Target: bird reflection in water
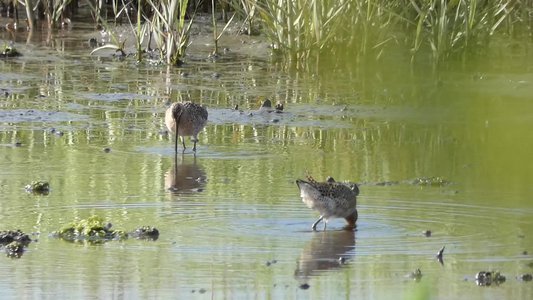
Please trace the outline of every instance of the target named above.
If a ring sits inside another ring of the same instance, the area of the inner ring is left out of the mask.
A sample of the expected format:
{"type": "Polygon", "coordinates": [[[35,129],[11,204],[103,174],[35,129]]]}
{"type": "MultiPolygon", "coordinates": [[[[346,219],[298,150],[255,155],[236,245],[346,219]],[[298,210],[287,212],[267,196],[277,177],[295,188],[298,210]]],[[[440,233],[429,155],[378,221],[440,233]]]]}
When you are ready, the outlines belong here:
{"type": "Polygon", "coordinates": [[[352,230],[341,230],[339,231],[325,231],[314,234],[309,244],[305,246],[298,260],[297,267],[295,271],[295,277],[300,280],[307,280],[309,277],[319,275],[322,271],[338,269],[343,266],[355,253],[355,232],[352,230]]]}
{"type": "Polygon", "coordinates": [[[178,194],[199,192],[203,191],[203,188],[207,180],[206,174],[200,165],[196,161],[196,156],[192,163],[185,163],[182,155],[181,163],[178,163],[177,156],[172,167],[165,175],[165,186],[171,193],[178,194]]]}

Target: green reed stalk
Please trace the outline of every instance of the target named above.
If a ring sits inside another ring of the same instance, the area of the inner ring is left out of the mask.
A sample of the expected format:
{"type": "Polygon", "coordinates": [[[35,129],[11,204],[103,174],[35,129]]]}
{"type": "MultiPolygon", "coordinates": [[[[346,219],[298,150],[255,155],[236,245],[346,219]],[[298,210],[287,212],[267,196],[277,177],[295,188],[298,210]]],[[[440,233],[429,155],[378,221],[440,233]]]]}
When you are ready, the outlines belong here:
{"type": "MultiPolygon", "coordinates": [[[[460,52],[488,43],[493,34],[501,30],[512,30],[516,23],[533,24],[533,18],[529,17],[533,9],[530,1],[500,0],[487,1],[473,0],[336,0],[265,0],[257,2],[258,17],[265,33],[269,38],[274,48],[290,59],[305,60],[311,55],[331,52],[337,52],[341,49],[355,50],[355,55],[366,55],[372,53],[379,57],[391,43],[410,45],[413,59],[420,54],[430,53],[434,61],[438,61],[460,52]]],[[[241,4],[242,10],[246,11],[245,5],[241,4]]]]}
{"type": "Polygon", "coordinates": [[[30,30],[33,30],[34,26],[33,25],[33,13],[32,15],[30,0],[25,0],[25,8],[28,22],[28,26],[30,30]]]}
{"type": "Polygon", "coordinates": [[[167,64],[174,65],[179,65],[189,43],[189,33],[194,17],[193,15],[187,24],[185,21],[188,0],[162,0],[155,2],[152,0],[147,0],[155,12],[150,23],[150,29],[154,34],[154,39],[159,47],[163,59],[167,64]]]}
{"type": "Polygon", "coordinates": [[[212,0],[212,13],[213,31],[214,47],[213,52],[210,54],[214,56],[218,55],[218,42],[221,37],[227,29],[230,24],[235,16],[235,14],[228,20],[223,28],[219,34],[218,32],[216,19],[215,8],[215,2],[216,1],[212,0]]]}
{"type": "Polygon", "coordinates": [[[258,0],[231,0],[229,4],[235,11],[237,16],[243,19],[243,24],[241,27],[241,31],[245,31],[242,29],[246,29],[246,33],[249,35],[252,35],[254,29],[254,25],[256,16],[256,9],[258,0]]]}
{"type": "Polygon", "coordinates": [[[410,0],[410,4],[416,13],[418,20],[416,28],[416,36],[413,42],[414,55],[425,43],[430,47],[434,60],[438,61],[456,52],[463,51],[483,41],[487,41],[504,20],[509,19],[511,10],[507,8],[512,3],[508,0],[502,0],[482,2],[474,0],[460,0],[451,2],[444,0],[431,0],[421,3],[414,0],[410,0]]]}
{"type": "Polygon", "coordinates": [[[215,11],[216,11],[215,0],[211,0],[212,7],[211,12],[212,10],[212,16],[213,30],[214,48],[213,52],[212,53],[213,55],[217,55],[218,53],[218,48],[217,29],[217,25],[215,11]]]}
{"type": "Polygon", "coordinates": [[[263,26],[266,30],[266,34],[270,37],[274,48],[286,54],[292,59],[306,59],[313,53],[328,47],[330,43],[344,39],[348,39],[348,36],[344,37],[338,36],[340,27],[350,24],[343,24],[349,15],[349,7],[353,0],[339,0],[335,1],[329,0],[295,0],[291,1],[283,0],[258,2],[257,7],[263,26]]]}
{"type": "Polygon", "coordinates": [[[144,36],[144,32],[142,30],[141,25],[142,7],[141,2],[142,4],[142,0],[138,0],[137,3],[138,4],[137,11],[137,24],[136,30],[137,28],[136,39],[137,60],[139,63],[142,59],[142,52],[143,54],[142,47],[142,41],[144,36]]]}

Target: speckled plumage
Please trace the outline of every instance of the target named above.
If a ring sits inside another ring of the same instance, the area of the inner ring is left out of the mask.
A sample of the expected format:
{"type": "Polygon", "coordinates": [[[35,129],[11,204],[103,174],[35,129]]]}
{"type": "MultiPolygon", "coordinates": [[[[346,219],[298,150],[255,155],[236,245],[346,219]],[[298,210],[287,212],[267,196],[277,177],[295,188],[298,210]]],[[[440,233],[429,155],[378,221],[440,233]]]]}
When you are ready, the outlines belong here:
{"type": "Polygon", "coordinates": [[[329,219],[337,217],[346,219],[350,226],[354,227],[358,216],[356,206],[356,196],[360,193],[356,184],[352,184],[336,182],[333,178],[329,177],[326,182],[318,182],[310,176],[307,176],[308,181],[298,180],[296,182],[300,190],[301,199],[309,208],[317,210],[320,214],[320,218],[313,224],[312,229],[315,230],[318,223],[325,219],[324,230],[329,219]]]}
{"type": "Polygon", "coordinates": [[[183,102],[185,103],[175,102],[165,111],[165,123],[169,131],[176,135],[175,147],[176,153],[177,151],[178,135],[182,137],[183,148],[186,149],[184,138],[186,136],[191,136],[194,143],[193,151],[196,151],[196,144],[198,140],[198,134],[206,125],[208,117],[208,112],[203,106],[190,102],[183,102]],[[178,129],[176,134],[176,122],[178,125],[178,129]]]}

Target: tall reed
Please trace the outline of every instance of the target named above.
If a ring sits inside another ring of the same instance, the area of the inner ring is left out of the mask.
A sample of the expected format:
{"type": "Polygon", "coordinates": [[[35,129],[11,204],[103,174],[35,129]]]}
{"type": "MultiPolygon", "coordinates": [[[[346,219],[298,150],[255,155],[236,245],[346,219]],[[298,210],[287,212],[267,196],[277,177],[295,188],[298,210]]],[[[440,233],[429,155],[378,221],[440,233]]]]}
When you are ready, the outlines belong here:
{"type": "Polygon", "coordinates": [[[274,48],[288,54],[293,59],[308,58],[312,52],[324,48],[334,38],[338,28],[343,25],[341,16],[351,1],[349,0],[293,0],[289,1],[285,0],[268,0],[257,3],[257,7],[265,32],[272,42],[274,48]]]}
{"type": "Polygon", "coordinates": [[[231,0],[229,4],[235,11],[238,17],[240,17],[243,21],[243,26],[241,26],[241,32],[245,32],[246,34],[251,35],[256,32],[257,32],[257,28],[255,28],[255,22],[257,22],[256,17],[257,14],[258,0],[231,0]]]}
{"type": "Polygon", "coordinates": [[[425,44],[430,47],[433,57],[437,61],[454,53],[468,48],[477,44],[484,44],[488,42],[490,38],[502,24],[507,19],[511,17],[512,8],[510,7],[511,1],[507,0],[486,1],[468,0],[449,1],[445,0],[432,0],[423,2],[410,0],[410,5],[416,12],[416,33],[413,43],[414,54],[425,44]]]}
{"type": "Polygon", "coordinates": [[[213,36],[214,48],[211,54],[211,56],[216,57],[218,54],[218,42],[232,21],[235,16],[235,14],[227,21],[225,26],[223,28],[220,33],[218,33],[217,22],[216,13],[216,9],[215,0],[211,0],[212,6],[212,16],[213,32],[213,36]]]}
{"type": "Polygon", "coordinates": [[[153,17],[149,20],[150,29],[154,34],[154,39],[160,50],[162,59],[168,64],[173,65],[177,65],[181,64],[181,59],[184,55],[185,51],[189,44],[189,33],[195,16],[190,16],[189,21],[185,20],[188,4],[188,0],[147,0],[154,12],[153,17]]]}
{"type": "MultiPolygon", "coordinates": [[[[465,51],[490,42],[492,36],[502,29],[508,31],[518,24],[533,24],[532,1],[498,0],[487,1],[475,0],[335,0],[264,0],[254,3],[259,13],[258,17],[264,31],[271,41],[274,48],[292,60],[307,60],[311,54],[338,52],[340,48],[355,51],[355,55],[375,54],[376,58],[380,58],[389,43],[400,44],[410,47],[413,59],[429,52],[436,62],[456,53],[465,51]]],[[[251,0],[243,0],[242,6],[249,5],[251,0]]],[[[251,11],[247,6],[243,11],[251,11]]]]}

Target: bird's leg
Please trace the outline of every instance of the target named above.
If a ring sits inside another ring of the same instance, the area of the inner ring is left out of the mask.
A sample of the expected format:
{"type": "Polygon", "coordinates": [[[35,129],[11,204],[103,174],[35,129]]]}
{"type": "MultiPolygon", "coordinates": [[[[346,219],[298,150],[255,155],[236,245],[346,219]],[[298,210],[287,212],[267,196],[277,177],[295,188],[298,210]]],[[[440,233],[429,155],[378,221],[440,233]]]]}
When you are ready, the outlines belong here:
{"type": "MultiPolygon", "coordinates": [[[[179,137],[178,133],[179,125],[181,117],[182,110],[178,110],[180,111],[173,111],[173,115],[175,124],[175,154],[177,160],[177,158],[178,141],[179,137]]],[[[180,106],[175,106],[178,107],[180,106]]]]}
{"type": "Polygon", "coordinates": [[[176,122],[175,135],[175,156],[177,161],[177,156],[178,142],[179,138],[178,131],[178,127],[176,122]]]}
{"type": "Polygon", "coordinates": [[[314,231],[316,231],[316,227],[320,221],[321,222],[323,220],[323,216],[320,216],[318,220],[314,223],[313,222],[312,229],[314,231]]]}
{"type": "MultiPolygon", "coordinates": [[[[183,110],[181,110],[173,112],[173,114],[175,125],[175,154],[177,158],[177,156],[178,141],[179,137],[178,132],[182,111],[183,110]]],[[[184,145],[183,153],[185,150],[185,144],[183,139],[183,147],[184,145]]],[[[178,105],[177,107],[179,107],[178,105]]]]}
{"type": "Polygon", "coordinates": [[[198,139],[195,135],[192,140],[194,144],[193,145],[193,152],[196,152],[196,144],[198,140],[198,139]]]}
{"type": "Polygon", "coordinates": [[[185,152],[186,147],[185,144],[185,136],[182,137],[183,152],[185,152]]]}
{"type": "Polygon", "coordinates": [[[326,231],[327,224],[327,220],[325,221],[324,222],[324,226],[323,231],[326,231]]]}

